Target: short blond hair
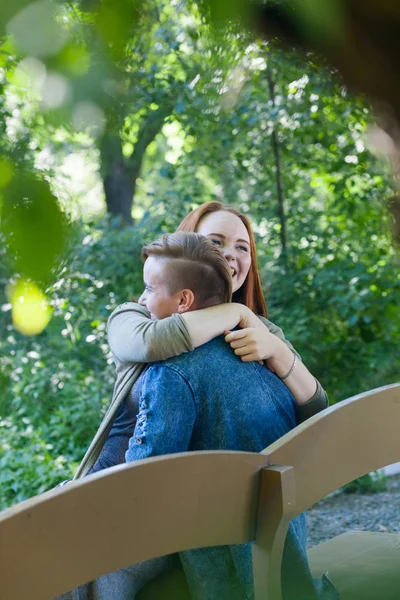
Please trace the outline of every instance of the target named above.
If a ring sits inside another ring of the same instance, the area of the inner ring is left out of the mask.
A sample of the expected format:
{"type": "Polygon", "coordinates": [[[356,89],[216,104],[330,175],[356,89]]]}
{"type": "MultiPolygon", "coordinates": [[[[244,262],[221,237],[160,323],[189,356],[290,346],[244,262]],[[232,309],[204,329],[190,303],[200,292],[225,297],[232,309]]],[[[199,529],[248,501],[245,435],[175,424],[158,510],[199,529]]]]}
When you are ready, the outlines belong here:
{"type": "Polygon", "coordinates": [[[166,283],[171,294],[183,289],[190,289],[195,297],[196,306],[200,308],[222,303],[231,302],[232,292],[232,277],[229,265],[219,249],[208,239],[204,236],[193,232],[177,232],[170,234],[166,234],[155,241],[143,247],[142,256],[145,261],[149,256],[164,258],[168,260],[167,264],[166,283]]]}

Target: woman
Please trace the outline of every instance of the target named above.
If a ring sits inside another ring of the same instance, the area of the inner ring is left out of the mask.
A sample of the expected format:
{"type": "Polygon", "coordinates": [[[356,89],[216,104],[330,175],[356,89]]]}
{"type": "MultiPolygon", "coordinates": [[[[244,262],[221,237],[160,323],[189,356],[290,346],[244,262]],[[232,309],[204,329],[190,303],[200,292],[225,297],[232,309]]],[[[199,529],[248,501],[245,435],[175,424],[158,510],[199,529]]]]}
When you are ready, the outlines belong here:
{"type": "MultiPolygon", "coordinates": [[[[293,355],[293,347],[287,342],[281,329],[266,319],[267,309],[261,286],[257,263],[255,242],[250,223],[244,215],[235,209],[218,202],[211,202],[201,206],[188,215],[178,227],[178,231],[195,231],[207,237],[220,247],[226,259],[232,268],[233,297],[231,301],[243,304],[261,318],[263,326],[256,320],[253,327],[242,331],[234,332],[227,336],[226,340],[243,360],[268,360],[269,365],[286,383],[302,410],[303,419],[327,407],[327,396],[319,384],[302,363],[298,362],[293,355]],[[311,413],[304,406],[314,399],[311,413]],[[292,372],[288,374],[293,365],[292,372]]],[[[220,306],[216,312],[221,319],[219,329],[212,331],[215,335],[222,333],[221,328],[223,324],[225,307],[220,306]]],[[[190,326],[195,318],[192,313],[187,319],[190,326]]],[[[191,330],[193,345],[197,341],[191,330]]],[[[202,327],[206,327],[207,321],[202,321],[202,327]]],[[[211,333],[211,325],[207,332],[211,333]]]]}
{"type": "MultiPolygon", "coordinates": [[[[286,339],[281,329],[266,319],[267,310],[260,283],[254,238],[249,220],[236,209],[218,202],[209,202],[191,212],[178,227],[178,231],[194,231],[207,237],[220,247],[232,270],[233,303],[221,305],[183,314],[177,314],[159,321],[153,321],[143,306],[151,290],[145,290],[139,300],[139,304],[127,303],[120,305],[111,315],[108,325],[109,343],[117,366],[117,378],[111,405],[74,478],[81,477],[93,469],[124,399],[131,392],[146,363],[160,361],[194,349],[226,331],[226,341],[243,361],[266,361],[268,367],[275,371],[291,391],[298,405],[299,422],[327,407],[328,403],[326,393],[304,365],[290,343],[286,339]],[[241,330],[228,332],[239,324],[241,330]]],[[[97,465],[96,471],[107,465],[97,465]]]]}

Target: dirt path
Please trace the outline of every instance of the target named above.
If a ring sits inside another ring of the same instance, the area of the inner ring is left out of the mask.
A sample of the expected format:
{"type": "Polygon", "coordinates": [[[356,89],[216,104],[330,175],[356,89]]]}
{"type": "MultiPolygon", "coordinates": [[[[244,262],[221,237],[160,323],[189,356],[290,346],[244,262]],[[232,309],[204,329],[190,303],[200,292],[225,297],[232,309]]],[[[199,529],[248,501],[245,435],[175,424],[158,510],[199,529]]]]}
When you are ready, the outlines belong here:
{"type": "Polygon", "coordinates": [[[400,474],[388,478],[387,491],[373,494],[346,494],[342,492],[322,500],[307,512],[308,532],[308,541],[310,547],[347,531],[357,529],[381,532],[400,532],[400,474]]]}

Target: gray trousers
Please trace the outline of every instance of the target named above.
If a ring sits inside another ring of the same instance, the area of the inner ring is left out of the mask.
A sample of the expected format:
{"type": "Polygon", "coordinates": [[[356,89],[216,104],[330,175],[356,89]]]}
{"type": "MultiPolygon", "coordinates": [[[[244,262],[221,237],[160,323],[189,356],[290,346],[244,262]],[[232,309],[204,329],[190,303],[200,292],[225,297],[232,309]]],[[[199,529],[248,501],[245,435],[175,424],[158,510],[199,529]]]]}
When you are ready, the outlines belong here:
{"type": "Polygon", "coordinates": [[[134,600],[138,592],[149,582],[160,576],[180,567],[181,563],[177,554],[173,554],[168,556],[157,558],[139,563],[130,567],[113,572],[88,583],[58,597],[54,600],[134,600]]]}

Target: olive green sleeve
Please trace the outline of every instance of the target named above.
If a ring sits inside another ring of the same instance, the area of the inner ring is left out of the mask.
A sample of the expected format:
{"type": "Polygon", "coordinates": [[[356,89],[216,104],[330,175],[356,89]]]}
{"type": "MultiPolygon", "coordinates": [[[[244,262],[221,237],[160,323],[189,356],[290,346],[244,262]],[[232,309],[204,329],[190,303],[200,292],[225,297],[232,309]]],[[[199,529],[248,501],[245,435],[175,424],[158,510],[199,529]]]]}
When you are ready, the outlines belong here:
{"type": "Polygon", "coordinates": [[[132,302],[128,302],[118,306],[111,315],[108,321],[108,340],[113,355],[122,363],[146,363],[164,360],[194,349],[193,348],[185,323],[180,314],[174,314],[167,318],[159,320],[151,320],[149,311],[140,305],[132,302]]]}
{"type": "MultiPolygon", "coordinates": [[[[315,394],[305,403],[301,405],[297,405],[299,420],[300,423],[304,421],[328,407],[329,403],[327,394],[317,379],[316,381],[317,387],[315,394]]],[[[285,343],[301,360],[300,356],[289,341],[286,338],[281,328],[276,325],[264,317],[259,317],[267,327],[271,333],[275,335],[285,343]]]]}
{"type": "Polygon", "coordinates": [[[301,359],[300,355],[297,352],[294,348],[292,344],[287,340],[282,329],[264,317],[260,316],[260,319],[272,334],[273,334],[285,343],[285,345],[301,359]]]}
{"type": "Polygon", "coordinates": [[[329,402],[327,394],[320,384],[318,380],[315,380],[317,384],[317,389],[313,397],[305,403],[301,405],[298,405],[298,410],[299,422],[301,423],[309,418],[325,409],[329,406],[329,402]]]}

